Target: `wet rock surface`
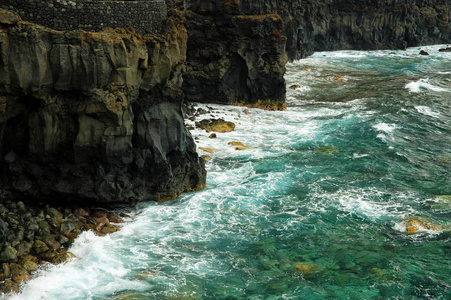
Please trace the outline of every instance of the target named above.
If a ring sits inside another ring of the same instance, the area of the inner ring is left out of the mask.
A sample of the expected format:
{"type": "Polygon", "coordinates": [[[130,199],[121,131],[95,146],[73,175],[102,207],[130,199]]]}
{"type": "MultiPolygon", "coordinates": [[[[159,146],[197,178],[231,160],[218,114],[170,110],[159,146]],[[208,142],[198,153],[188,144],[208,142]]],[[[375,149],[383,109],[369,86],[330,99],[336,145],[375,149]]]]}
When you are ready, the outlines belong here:
{"type": "Polygon", "coordinates": [[[63,263],[76,256],[67,251],[74,240],[82,231],[93,230],[97,235],[102,236],[121,230],[117,224],[125,222],[122,218],[110,211],[99,209],[94,209],[75,207],[54,207],[47,205],[38,205],[33,202],[17,202],[1,199],[0,204],[0,222],[3,230],[0,237],[0,293],[18,292],[20,283],[31,278],[40,266],[44,268],[46,264],[56,264],[63,263]]]}
{"type": "Polygon", "coordinates": [[[286,38],[282,33],[283,29],[283,20],[274,12],[262,13],[255,11],[246,12],[241,9],[242,1],[186,1],[186,26],[188,31],[187,60],[183,86],[186,99],[199,102],[261,106],[273,109],[284,109],[285,93],[285,85],[283,77],[285,64],[287,60],[285,48],[286,38]]]}

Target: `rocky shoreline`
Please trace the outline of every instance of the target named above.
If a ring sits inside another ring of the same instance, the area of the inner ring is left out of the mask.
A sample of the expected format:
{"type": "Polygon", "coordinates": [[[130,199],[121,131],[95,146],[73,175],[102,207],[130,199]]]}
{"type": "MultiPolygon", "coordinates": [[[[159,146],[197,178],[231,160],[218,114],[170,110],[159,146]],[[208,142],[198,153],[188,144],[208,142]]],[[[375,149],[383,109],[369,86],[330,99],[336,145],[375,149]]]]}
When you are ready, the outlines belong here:
{"type": "Polygon", "coordinates": [[[39,268],[45,268],[46,265],[63,263],[75,257],[68,249],[75,239],[84,231],[92,230],[97,236],[103,236],[120,230],[119,226],[114,224],[124,223],[124,219],[130,216],[123,212],[117,215],[110,209],[106,209],[95,207],[65,206],[53,206],[41,204],[10,201],[2,198],[0,204],[0,293],[19,292],[21,283],[31,278],[39,268]]]}

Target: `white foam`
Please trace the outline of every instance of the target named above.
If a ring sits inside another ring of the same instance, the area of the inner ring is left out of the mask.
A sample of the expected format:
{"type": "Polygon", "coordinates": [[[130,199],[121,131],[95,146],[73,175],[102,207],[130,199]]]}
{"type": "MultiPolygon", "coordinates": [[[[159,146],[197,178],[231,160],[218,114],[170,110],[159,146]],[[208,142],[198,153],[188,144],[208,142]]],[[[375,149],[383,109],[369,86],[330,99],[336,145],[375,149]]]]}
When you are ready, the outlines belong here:
{"type": "Polygon", "coordinates": [[[373,126],[377,131],[381,131],[385,133],[392,133],[397,127],[397,125],[395,124],[389,124],[381,122],[373,126]]]}
{"type": "Polygon", "coordinates": [[[140,282],[128,280],[126,277],[129,271],[125,266],[121,256],[113,250],[115,242],[110,236],[102,237],[95,236],[93,232],[83,232],[75,241],[73,246],[68,250],[73,253],[78,257],[65,264],[53,266],[50,265],[47,270],[41,270],[36,277],[24,284],[21,294],[11,295],[9,299],[14,300],[43,299],[47,300],[72,299],[92,299],[93,295],[109,294],[126,289],[140,290],[147,286],[140,282]]]}
{"type": "MultiPolygon", "coordinates": [[[[386,194],[384,191],[373,188],[366,189],[359,189],[344,191],[339,191],[332,195],[328,195],[331,199],[335,199],[339,209],[373,221],[384,220],[397,219],[415,211],[413,208],[404,205],[397,199],[386,200],[386,194]]],[[[396,198],[411,198],[411,195],[398,194],[396,198]]]]}
{"type": "Polygon", "coordinates": [[[437,92],[450,92],[449,90],[438,86],[432,85],[434,84],[429,83],[429,78],[425,78],[427,79],[420,79],[417,81],[411,82],[405,85],[405,88],[409,90],[409,92],[414,93],[419,93],[425,90],[429,90],[437,92]]]}
{"type": "Polygon", "coordinates": [[[415,109],[420,113],[424,115],[429,116],[436,118],[440,118],[441,113],[433,111],[430,107],[424,106],[415,106],[415,109]]]}

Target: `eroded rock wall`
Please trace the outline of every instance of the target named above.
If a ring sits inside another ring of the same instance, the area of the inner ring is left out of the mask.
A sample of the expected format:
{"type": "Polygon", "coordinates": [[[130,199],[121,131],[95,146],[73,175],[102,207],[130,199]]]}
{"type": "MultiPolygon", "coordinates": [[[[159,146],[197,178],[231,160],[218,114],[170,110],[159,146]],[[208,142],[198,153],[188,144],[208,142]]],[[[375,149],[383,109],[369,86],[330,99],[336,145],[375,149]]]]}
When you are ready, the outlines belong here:
{"type": "Polygon", "coordinates": [[[173,10],[163,23],[163,34],[143,36],[123,30],[97,32],[71,31],[56,31],[22,21],[9,11],[0,11],[0,189],[9,193],[36,198],[57,199],[61,201],[126,202],[145,200],[165,200],[177,197],[182,191],[199,189],[204,186],[206,176],[202,160],[198,157],[193,140],[184,124],[182,109],[183,93],[181,89],[182,71],[185,60],[187,35],[182,15],[173,10]]]}
{"type": "Polygon", "coordinates": [[[401,49],[414,46],[451,42],[451,0],[389,0],[385,1],[371,0],[351,0],[347,1],[331,0],[322,1],[304,0],[289,0],[287,1],[278,1],[277,10],[284,21],[284,33],[287,37],[287,53],[291,60],[305,57],[316,51],[343,50],[347,49],[358,50],[401,49]]]}
{"type": "Polygon", "coordinates": [[[351,0],[347,1],[337,0],[206,0],[186,0],[188,38],[187,66],[184,87],[187,98],[194,101],[225,103],[229,104],[240,103],[255,104],[264,103],[266,108],[284,108],[285,86],[283,78],[285,61],[306,57],[316,51],[353,49],[357,50],[386,49],[402,49],[411,46],[451,42],[451,0],[351,0]]]}
{"type": "Polygon", "coordinates": [[[188,44],[187,61],[183,87],[187,100],[194,101],[230,104],[242,104],[271,109],[285,109],[285,96],[284,67],[287,61],[285,45],[287,40],[283,34],[283,21],[277,13],[262,13],[252,10],[245,14],[240,8],[240,1],[232,0],[223,1],[186,1],[186,26],[188,30],[188,44]]]}

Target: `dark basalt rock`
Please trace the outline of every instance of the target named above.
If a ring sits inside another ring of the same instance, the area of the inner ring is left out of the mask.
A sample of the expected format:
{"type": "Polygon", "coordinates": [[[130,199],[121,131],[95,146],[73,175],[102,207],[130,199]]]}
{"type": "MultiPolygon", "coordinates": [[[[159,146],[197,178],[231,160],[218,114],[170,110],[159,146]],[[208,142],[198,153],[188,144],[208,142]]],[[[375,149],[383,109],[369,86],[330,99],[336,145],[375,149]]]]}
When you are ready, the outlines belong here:
{"type": "Polygon", "coordinates": [[[111,30],[97,33],[78,31],[65,32],[52,30],[20,21],[14,25],[9,23],[10,14],[0,10],[0,23],[8,27],[0,33],[0,188],[10,197],[56,200],[60,202],[131,202],[145,200],[163,201],[178,197],[181,192],[200,189],[204,186],[206,174],[203,161],[197,154],[194,142],[184,123],[182,111],[183,93],[180,88],[187,38],[181,14],[175,11],[165,20],[163,33],[144,36],[126,30],[111,30]],[[3,14],[6,20],[3,24],[3,14]]]}
{"type": "Polygon", "coordinates": [[[239,9],[240,1],[187,1],[186,25],[188,32],[188,45],[186,69],[184,76],[183,89],[188,100],[201,102],[260,106],[264,102],[269,102],[273,104],[272,108],[283,109],[284,105],[278,105],[285,100],[284,66],[287,61],[285,48],[286,38],[282,33],[283,27],[283,22],[279,15],[273,13],[263,14],[245,14],[239,9]]]}

